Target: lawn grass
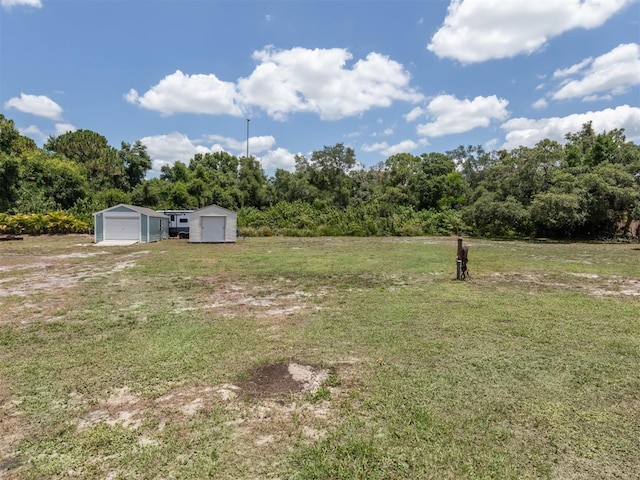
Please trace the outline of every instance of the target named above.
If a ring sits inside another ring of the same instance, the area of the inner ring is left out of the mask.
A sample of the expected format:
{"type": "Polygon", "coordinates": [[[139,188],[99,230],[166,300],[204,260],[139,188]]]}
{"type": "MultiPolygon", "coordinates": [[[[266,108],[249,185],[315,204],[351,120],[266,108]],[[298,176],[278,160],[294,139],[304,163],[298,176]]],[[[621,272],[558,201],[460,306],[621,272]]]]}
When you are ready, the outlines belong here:
{"type": "Polygon", "coordinates": [[[456,238],[246,238],[234,244],[198,245],[179,240],[105,249],[91,245],[89,237],[30,237],[0,247],[0,475],[17,479],[62,478],[384,479],[501,478],[640,478],[640,250],[633,244],[465,241],[470,247],[470,280],[455,281],[456,238]],[[257,367],[291,361],[332,371],[321,390],[270,396],[247,395],[244,387],[257,367]]]}

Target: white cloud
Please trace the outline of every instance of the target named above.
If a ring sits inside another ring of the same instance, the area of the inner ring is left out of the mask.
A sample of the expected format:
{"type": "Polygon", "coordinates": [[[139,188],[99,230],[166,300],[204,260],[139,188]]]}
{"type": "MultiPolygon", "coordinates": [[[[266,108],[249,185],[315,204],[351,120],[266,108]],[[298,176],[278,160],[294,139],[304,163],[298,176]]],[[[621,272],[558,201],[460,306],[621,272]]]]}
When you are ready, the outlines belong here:
{"type": "MultiPolygon", "coordinates": [[[[162,166],[167,165],[171,166],[177,161],[188,164],[195,154],[199,153],[203,154],[223,151],[234,155],[243,156],[246,152],[246,141],[218,135],[210,135],[203,139],[192,139],[182,133],[174,132],[169,134],[150,136],[140,139],[142,143],[146,145],[153,164],[151,173],[159,173],[162,166]]],[[[274,154],[270,150],[276,143],[275,138],[271,136],[258,136],[249,138],[250,148],[250,155],[254,156],[258,153],[269,151],[267,158],[276,163],[280,157],[286,157],[281,149],[277,149],[274,154]]],[[[287,164],[282,160],[282,165],[287,164]]]]}
{"type": "Polygon", "coordinates": [[[419,146],[414,141],[410,140],[405,140],[393,145],[391,145],[385,149],[380,152],[386,156],[390,156],[398,153],[411,152],[419,146]]]}
{"type": "Polygon", "coordinates": [[[179,113],[224,114],[239,116],[256,107],[265,110],[273,119],[282,120],[292,113],[299,112],[315,113],[327,121],[358,115],[372,108],[389,106],[395,101],[417,102],[423,99],[422,95],[409,86],[411,77],[402,65],[379,53],[369,53],[365,59],[360,59],[349,69],[346,64],[353,56],[345,49],[315,49],[295,48],[288,50],[278,50],[268,47],[253,53],[253,58],[259,63],[248,77],[238,79],[237,83],[221,81],[213,74],[186,75],[179,70],[163,79],[141,96],[134,88],[123,96],[128,102],[167,115],[179,113]]]}
{"type": "MultiPolygon", "coordinates": [[[[213,144],[220,145],[224,151],[231,152],[246,152],[246,140],[238,140],[230,137],[226,137],[218,135],[208,135],[206,138],[208,142],[212,142],[213,144]]],[[[250,141],[251,144],[251,138],[250,141]]]]}
{"type": "MultiPolygon", "coordinates": [[[[233,138],[216,135],[211,135],[207,136],[207,141],[215,142],[223,146],[224,150],[239,156],[245,156],[247,143],[246,139],[240,140],[233,138]]],[[[272,136],[249,136],[249,155],[254,155],[268,150],[274,146],[276,142],[275,138],[272,136]]]]}
{"type": "Polygon", "coordinates": [[[370,144],[363,144],[361,147],[362,150],[366,152],[379,152],[383,155],[388,157],[395,154],[400,153],[410,152],[414,150],[418,147],[418,144],[412,140],[405,140],[393,145],[390,145],[386,142],[382,142],[369,145],[370,144]]]}
{"type": "Polygon", "coordinates": [[[150,110],[158,111],[165,115],[170,115],[178,113],[219,114],[225,114],[239,116],[243,113],[238,104],[238,96],[234,83],[221,81],[213,74],[206,75],[202,74],[188,75],[178,70],[174,73],[167,76],[141,96],[133,89],[123,96],[129,102],[150,110]]]}
{"type": "MultiPolygon", "coordinates": [[[[380,132],[375,132],[370,135],[373,137],[377,137],[390,136],[394,134],[394,129],[389,127],[380,132]]],[[[351,134],[353,135],[349,135],[350,137],[354,137],[355,135],[351,134]]]]}
{"type": "Polygon", "coordinates": [[[408,114],[404,115],[407,122],[411,122],[424,115],[427,112],[421,107],[415,107],[415,108],[411,110],[408,114]]]}
{"type": "Polygon", "coordinates": [[[506,131],[506,140],[502,148],[509,150],[522,146],[531,147],[543,139],[549,139],[564,143],[564,134],[579,131],[585,123],[592,121],[594,130],[598,133],[605,131],[610,131],[616,128],[624,128],[627,139],[636,142],[640,140],[640,108],[624,105],[614,108],[610,108],[600,111],[592,111],[580,114],[574,114],[564,117],[554,117],[538,119],[514,118],[504,123],[501,128],[506,131]]]}
{"type": "Polygon", "coordinates": [[[427,105],[426,109],[429,118],[434,119],[430,123],[417,125],[417,134],[429,137],[438,137],[450,134],[467,132],[478,127],[487,127],[492,120],[505,120],[510,115],[506,108],[509,102],[504,99],[500,99],[494,95],[486,97],[478,96],[471,100],[466,99],[460,100],[451,95],[441,95],[436,97],[427,105]]]}
{"type": "Polygon", "coordinates": [[[276,50],[272,48],[266,48],[252,54],[259,64],[249,76],[238,81],[238,88],[245,104],[262,108],[274,119],[284,119],[289,114],[296,112],[306,112],[315,113],[325,120],[331,120],[357,115],[376,107],[387,107],[397,100],[413,102],[421,100],[422,96],[409,86],[410,74],[398,63],[379,53],[369,53],[365,59],[358,60],[351,69],[345,66],[352,56],[346,49],[316,49],[294,48],[290,50],[276,50]]]}
{"type": "Polygon", "coordinates": [[[73,125],[69,123],[57,123],[55,124],[55,128],[56,136],[58,136],[64,134],[68,132],[72,132],[77,130],[77,128],[73,125]]]}
{"type": "Polygon", "coordinates": [[[41,131],[36,125],[31,125],[25,128],[18,128],[19,132],[23,135],[29,137],[42,144],[48,139],[48,135],[41,131]]]}
{"type": "MultiPolygon", "coordinates": [[[[44,144],[48,140],[50,133],[43,132],[38,126],[34,125],[30,125],[30,126],[23,128],[18,129],[21,134],[31,138],[35,141],[40,144],[44,144]]],[[[74,125],[67,123],[55,123],[55,132],[54,136],[58,136],[68,132],[78,130],[74,125]]]]}
{"type": "Polygon", "coordinates": [[[553,76],[566,76],[581,75],[581,78],[566,81],[553,95],[553,99],[560,100],[575,98],[581,98],[587,101],[602,98],[608,98],[607,95],[615,95],[627,92],[631,87],[640,85],[640,45],[635,43],[621,44],[609,52],[594,59],[589,58],[580,63],[578,68],[571,67],[562,71],[560,75],[556,72],[553,76]],[[604,92],[606,95],[596,95],[604,92]]]}
{"type": "Polygon", "coordinates": [[[26,6],[36,8],[41,8],[42,4],[41,0],[0,0],[0,4],[6,9],[10,9],[16,6],[26,6]]]}
{"type": "Polygon", "coordinates": [[[500,141],[496,138],[494,138],[489,140],[484,143],[483,148],[487,151],[491,151],[495,150],[497,145],[500,141]]]}
{"type": "MultiPolygon", "coordinates": [[[[275,145],[276,141],[273,136],[258,136],[254,137],[249,137],[249,154],[252,155],[266,151],[270,149],[275,145]]],[[[245,150],[242,153],[246,154],[246,140],[242,142],[245,150]]]]}
{"type": "Polygon", "coordinates": [[[33,95],[21,93],[20,97],[14,97],[5,102],[4,107],[5,109],[14,108],[22,112],[31,114],[55,120],[60,119],[62,114],[63,110],[58,104],[46,96],[40,95],[33,95]]]}
{"type": "Polygon", "coordinates": [[[613,97],[612,95],[600,95],[602,96],[596,95],[589,95],[581,99],[585,102],[604,101],[610,101],[614,98],[613,97]]]}
{"type": "Polygon", "coordinates": [[[366,143],[361,146],[361,149],[366,152],[372,152],[381,151],[389,147],[388,143],[386,142],[377,142],[379,143],[370,144],[366,144],[366,143]]]}
{"type": "Polygon", "coordinates": [[[177,160],[187,164],[196,153],[205,153],[223,150],[218,146],[214,145],[209,148],[197,145],[187,136],[181,133],[174,132],[167,135],[159,135],[143,137],[139,140],[147,147],[147,151],[152,161],[152,166],[151,173],[160,173],[161,167],[165,165],[173,165],[177,160]]]}
{"type": "Polygon", "coordinates": [[[591,63],[593,57],[588,57],[582,61],[577,64],[572,65],[572,66],[565,69],[560,69],[556,70],[553,74],[553,78],[561,78],[578,74],[582,70],[591,63]]]}
{"type": "Polygon", "coordinates": [[[532,107],[535,109],[544,109],[548,107],[548,103],[546,99],[542,98],[532,104],[532,107]]]}
{"type": "Polygon", "coordinates": [[[283,148],[278,148],[274,150],[270,150],[265,154],[259,158],[259,160],[263,169],[268,175],[272,175],[278,168],[293,172],[295,169],[295,154],[290,153],[289,151],[283,148]]]}
{"type": "Polygon", "coordinates": [[[487,60],[512,57],[521,54],[530,54],[543,48],[549,39],[572,29],[579,28],[591,29],[600,26],[612,16],[635,0],[495,0],[452,0],[444,23],[432,38],[427,48],[441,58],[451,58],[464,63],[482,62],[487,60]]]}

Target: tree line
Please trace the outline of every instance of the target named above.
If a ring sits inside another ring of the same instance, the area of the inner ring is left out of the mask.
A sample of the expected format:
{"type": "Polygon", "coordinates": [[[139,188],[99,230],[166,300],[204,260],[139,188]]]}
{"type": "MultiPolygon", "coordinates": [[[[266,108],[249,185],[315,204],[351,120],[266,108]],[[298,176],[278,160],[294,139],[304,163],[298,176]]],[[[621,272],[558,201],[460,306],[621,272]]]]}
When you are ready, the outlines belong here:
{"type": "Polygon", "coordinates": [[[279,169],[269,178],[255,157],[237,157],[225,152],[197,153],[190,159],[162,167],[159,177],[146,179],[152,163],[145,145],[138,141],[115,148],[99,133],[82,129],[49,138],[41,148],[16,130],[14,122],[0,114],[0,227],[18,215],[43,217],[59,211],[83,225],[91,225],[93,213],[121,202],[156,209],[195,209],[213,204],[237,211],[241,235],[429,235],[466,234],[496,237],[609,238],[616,235],[639,236],[634,227],[640,217],[640,146],[626,139],[623,128],[597,134],[589,121],[578,132],[567,132],[564,144],[546,139],[533,146],[487,152],[482,146],[461,146],[445,153],[396,154],[367,169],[357,162],[354,150],[341,143],[315,151],[308,157],[296,155],[294,172],[279,169]]]}

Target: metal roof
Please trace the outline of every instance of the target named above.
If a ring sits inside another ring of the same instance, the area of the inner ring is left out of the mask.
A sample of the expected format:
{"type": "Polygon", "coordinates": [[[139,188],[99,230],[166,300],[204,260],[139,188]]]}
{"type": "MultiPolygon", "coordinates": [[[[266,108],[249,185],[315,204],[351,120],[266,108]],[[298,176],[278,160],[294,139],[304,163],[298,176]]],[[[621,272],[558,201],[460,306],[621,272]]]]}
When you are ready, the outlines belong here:
{"type": "Polygon", "coordinates": [[[148,216],[151,217],[169,218],[169,217],[157,211],[144,207],[135,206],[126,204],[119,204],[114,206],[94,213],[94,216],[101,213],[109,211],[115,209],[119,207],[125,207],[129,209],[148,216]]]}

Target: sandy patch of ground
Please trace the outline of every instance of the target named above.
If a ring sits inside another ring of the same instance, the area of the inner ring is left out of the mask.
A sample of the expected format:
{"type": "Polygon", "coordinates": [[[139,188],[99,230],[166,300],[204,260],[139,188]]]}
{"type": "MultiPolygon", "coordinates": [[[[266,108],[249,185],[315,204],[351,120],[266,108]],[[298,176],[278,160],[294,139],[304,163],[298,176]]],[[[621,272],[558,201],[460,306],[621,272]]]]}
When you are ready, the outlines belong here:
{"type": "MultiPolygon", "coordinates": [[[[210,386],[178,386],[163,395],[153,399],[136,394],[126,386],[114,390],[104,397],[92,403],[76,394],[70,395],[69,406],[93,406],[78,417],[76,425],[77,432],[87,431],[101,422],[111,425],[118,425],[136,431],[141,430],[139,446],[157,445],[161,441],[159,435],[167,425],[184,422],[187,418],[215,408],[220,408],[228,419],[222,424],[236,442],[233,453],[241,459],[256,455],[252,448],[271,448],[275,445],[290,441],[292,435],[303,441],[313,442],[323,438],[331,423],[332,410],[329,398],[315,403],[307,397],[322,388],[329,377],[329,370],[298,363],[263,365],[254,370],[247,381],[210,386]],[[151,419],[156,427],[150,431],[141,428],[145,419],[151,419]]],[[[329,387],[331,397],[340,394],[339,388],[329,387]]]]}
{"type": "Polygon", "coordinates": [[[0,289],[0,296],[8,296],[12,295],[23,296],[32,295],[35,291],[74,287],[78,283],[84,280],[92,278],[107,277],[113,273],[134,267],[136,264],[135,260],[126,260],[107,267],[97,268],[93,265],[82,267],[51,265],[44,264],[26,267],[22,270],[36,270],[32,273],[21,273],[19,282],[9,279],[2,280],[4,284],[0,289]]]}
{"type": "Polygon", "coordinates": [[[237,278],[228,284],[223,278],[208,277],[199,279],[205,284],[209,293],[196,303],[188,305],[177,303],[177,311],[200,309],[209,310],[216,315],[231,319],[241,317],[245,318],[249,317],[254,319],[258,322],[259,328],[269,341],[274,341],[280,338],[296,322],[309,320],[307,314],[312,313],[321,309],[318,299],[327,295],[327,289],[321,289],[313,293],[306,291],[283,278],[275,278],[272,283],[259,284],[249,281],[245,282],[237,278]]]}
{"type": "Polygon", "coordinates": [[[33,256],[25,255],[2,257],[4,263],[0,268],[0,308],[3,312],[0,316],[0,324],[20,323],[25,324],[35,321],[57,319],[72,299],[62,292],[73,288],[85,281],[98,278],[108,278],[117,273],[136,266],[139,255],[143,255],[149,251],[140,251],[118,257],[119,261],[113,262],[113,258],[103,251],[95,252],[77,252],[49,256],[37,255],[33,256]],[[81,261],[91,257],[91,261],[81,261]]]}
{"type": "Polygon", "coordinates": [[[616,275],[603,276],[595,274],[567,272],[549,274],[512,272],[502,273],[495,272],[489,276],[477,278],[473,277],[473,281],[493,283],[514,283],[535,288],[548,288],[572,290],[584,292],[590,295],[599,297],[614,296],[640,297],[640,280],[616,275]]]}
{"type": "Polygon", "coordinates": [[[241,315],[251,315],[259,318],[288,316],[312,309],[318,309],[319,307],[310,305],[310,300],[314,297],[321,297],[327,293],[322,291],[313,294],[299,289],[291,288],[285,279],[279,279],[271,285],[245,285],[237,283],[227,284],[219,279],[206,278],[202,280],[211,288],[211,293],[206,300],[203,308],[215,310],[225,316],[230,317],[241,315]]]}

